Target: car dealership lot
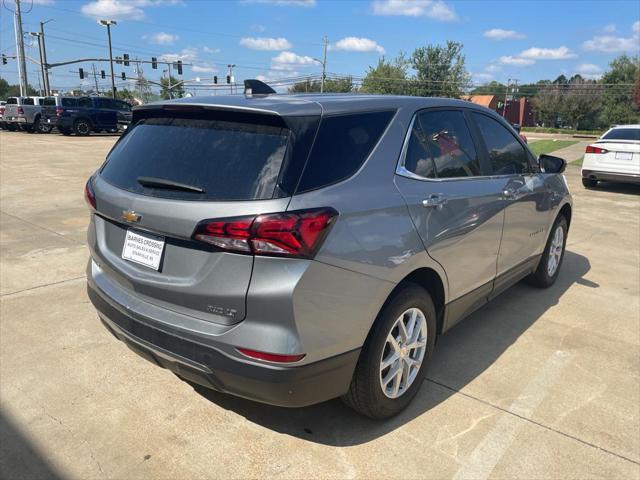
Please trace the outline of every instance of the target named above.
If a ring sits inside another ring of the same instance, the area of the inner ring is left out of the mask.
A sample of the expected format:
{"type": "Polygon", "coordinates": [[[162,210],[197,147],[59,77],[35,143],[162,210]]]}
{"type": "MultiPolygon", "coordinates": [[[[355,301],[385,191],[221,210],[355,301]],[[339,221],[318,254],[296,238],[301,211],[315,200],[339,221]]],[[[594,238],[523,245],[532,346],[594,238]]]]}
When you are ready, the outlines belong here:
{"type": "Polygon", "coordinates": [[[126,478],[147,476],[156,478],[249,477],[315,478],[382,477],[476,478],[497,477],[542,478],[640,478],[640,188],[611,186],[587,192],[580,184],[580,169],[571,165],[566,174],[574,195],[574,212],[564,265],[557,283],[549,290],[538,290],[519,284],[451,330],[439,343],[425,383],[416,400],[400,416],[382,423],[360,418],[338,400],[299,410],[280,409],[197,389],[136,356],[103,328],[85,294],[84,270],[88,256],[84,240],[88,214],[82,196],[84,181],[99,166],[117,136],[66,137],[1,131],[0,144],[0,477],[126,478]]]}

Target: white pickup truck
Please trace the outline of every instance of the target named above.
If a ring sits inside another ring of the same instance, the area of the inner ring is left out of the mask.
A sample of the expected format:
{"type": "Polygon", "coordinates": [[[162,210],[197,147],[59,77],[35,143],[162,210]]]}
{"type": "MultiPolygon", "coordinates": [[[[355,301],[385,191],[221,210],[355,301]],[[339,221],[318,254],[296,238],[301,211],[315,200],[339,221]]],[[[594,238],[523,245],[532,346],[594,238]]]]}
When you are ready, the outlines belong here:
{"type": "Polygon", "coordinates": [[[3,120],[9,130],[15,130],[19,128],[28,132],[48,133],[53,129],[51,125],[41,121],[42,115],[42,106],[45,97],[9,97],[5,106],[5,110],[3,120]]]}

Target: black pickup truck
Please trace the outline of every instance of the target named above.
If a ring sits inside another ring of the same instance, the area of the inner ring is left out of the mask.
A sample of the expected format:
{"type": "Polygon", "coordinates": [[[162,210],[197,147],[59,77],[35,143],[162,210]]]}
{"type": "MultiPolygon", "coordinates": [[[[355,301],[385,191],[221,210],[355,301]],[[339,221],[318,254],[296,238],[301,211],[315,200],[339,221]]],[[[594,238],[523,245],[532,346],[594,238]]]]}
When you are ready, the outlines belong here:
{"type": "Polygon", "coordinates": [[[59,132],[65,135],[75,134],[81,136],[88,135],[92,132],[115,132],[126,128],[131,120],[131,105],[121,100],[102,97],[59,97],[46,97],[43,109],[43,115],[46,122],[56,126],[59,132]]]}

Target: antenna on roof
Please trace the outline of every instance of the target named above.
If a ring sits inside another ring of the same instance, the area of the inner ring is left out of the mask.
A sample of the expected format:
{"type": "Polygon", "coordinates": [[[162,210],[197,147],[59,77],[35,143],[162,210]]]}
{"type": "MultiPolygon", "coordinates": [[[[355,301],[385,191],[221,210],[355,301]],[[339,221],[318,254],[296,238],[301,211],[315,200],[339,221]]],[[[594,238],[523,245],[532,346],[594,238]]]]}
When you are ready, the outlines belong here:
{"type": "Polygon", "coordinates": [[[266,95],[275,94],[276,91],[265,83],[259,80],[255,79],[245,79],[244,82],[244,92],[245,96],[250,97],[256,95],[266,95]]]}

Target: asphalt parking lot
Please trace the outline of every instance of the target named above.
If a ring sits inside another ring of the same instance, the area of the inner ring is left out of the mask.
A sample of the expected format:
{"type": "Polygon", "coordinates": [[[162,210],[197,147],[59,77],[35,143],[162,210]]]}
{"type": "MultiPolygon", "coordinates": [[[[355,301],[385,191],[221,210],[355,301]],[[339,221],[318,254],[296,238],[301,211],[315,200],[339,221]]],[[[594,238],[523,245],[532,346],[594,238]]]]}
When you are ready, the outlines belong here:
{"type": "Polygon", "coordinates": [[[388,422],[373,422],[358,416],[337,400],[299,410],[279,409],[195,388],[138,357],[104,330],[86,296],[84,273],[88,252],[84,241],[88,215],[82,196],[85,179],[101,164],[116,136],[69,137],[1,131],[0,146],[0,478],[341,478],[640,478],[640,188],[611,186],[588,192],[581,186],[578,167],[569,166],[566,175],[574,195],[574,214],[563,267],[556,285],[546,291],[518,284],[441,338],[424,386],[407,411],[388,422]]]}

